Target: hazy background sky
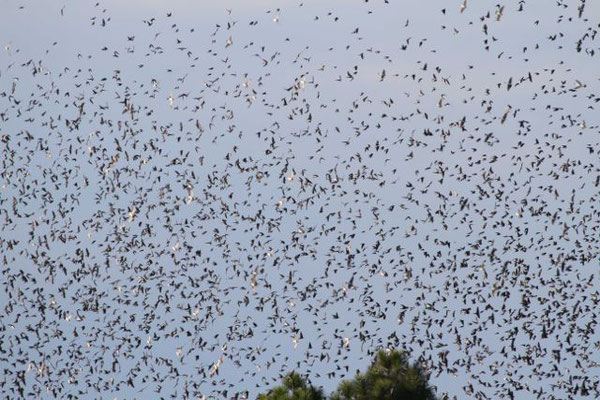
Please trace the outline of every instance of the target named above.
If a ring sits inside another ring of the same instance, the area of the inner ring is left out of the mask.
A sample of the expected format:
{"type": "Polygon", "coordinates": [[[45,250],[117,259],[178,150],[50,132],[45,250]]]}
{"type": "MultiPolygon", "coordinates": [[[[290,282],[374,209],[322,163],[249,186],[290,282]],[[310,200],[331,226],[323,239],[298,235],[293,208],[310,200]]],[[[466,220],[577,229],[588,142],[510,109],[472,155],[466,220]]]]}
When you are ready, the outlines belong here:
{"type": "Polygon", "coordinates": [[[236,1],[214,2],[181,1],[23,2],[0,0],[0,106],[4,180],[0,192],[2,228],[1,356],[4,390],[18,388],[17,375],[24,372],[26,397],[53,397],[51,389],[84,398],[183,397],[187,388],[192,398],[242,395],[252,397],[276,383],[282,373],[296,368],[330,392],[343,377],[366,368],[376,347],[403,347],[430,369],[439,395],[501,398],[511,389],[519,399],[554,396],[564,398],[587,376],[586,386],[598,390],[599,335],[595,329],[598,298],[598,76],[598,2],[587,2],[580,18],[578,2],[506,2],[499,21],[496,3],[472,1],[462,13],[460,0],[418,3],[371,1],[236,1]],[[211,367],[223,356],[218,375],[210,376],[211,367]],[[439,365],[445,350],[451,368],[439,365]],[[543,328],[553,332],[541,339],[543,328]]]}

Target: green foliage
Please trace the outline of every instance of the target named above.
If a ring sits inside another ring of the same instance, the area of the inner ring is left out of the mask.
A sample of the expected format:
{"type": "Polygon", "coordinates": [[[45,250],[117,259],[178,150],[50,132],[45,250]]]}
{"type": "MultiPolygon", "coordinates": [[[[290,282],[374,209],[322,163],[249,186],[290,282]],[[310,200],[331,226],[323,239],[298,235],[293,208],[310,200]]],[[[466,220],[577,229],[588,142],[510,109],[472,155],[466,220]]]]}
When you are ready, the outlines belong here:
{"type": "Polygon", "coordinates": [[[427,378],[419,367],[415,365],[410,365],[404,353],[395,350],[388,352],[380,350],[371,366],[366,373],[358,374],[354,379],[343,381],[331,397],[331,400],[434,400],[435,396],[428,384],[427,378]]]}
{"type": "MultiPolygon", "coordinates": [[[[331,395],[330,400],[435,400],[436,398],[431,388],[428,384],[427,377],[417,365],[411,365],[404,353],[395,350],[391,351],[380,350],[369,369],[364,373],[358,373],[354,379],[342,381],[336,391],[331,395]]],[[[264,394],[258,395],[258,400],[324,400],[325,397],[321,389],[317,389],[308,383],[306,379],[296,372],[292,372],[284,377],[281,385],[264,394]]]]}
{"type": "Polygon", "coordinates": [[[322,389],[318,389],[309,384],[306,379],[296,372],[292,372],[282,378],[282,385],[273,389],[268,393],[259,395],[257,400],[324,400],[325,398],[322,389]]]}

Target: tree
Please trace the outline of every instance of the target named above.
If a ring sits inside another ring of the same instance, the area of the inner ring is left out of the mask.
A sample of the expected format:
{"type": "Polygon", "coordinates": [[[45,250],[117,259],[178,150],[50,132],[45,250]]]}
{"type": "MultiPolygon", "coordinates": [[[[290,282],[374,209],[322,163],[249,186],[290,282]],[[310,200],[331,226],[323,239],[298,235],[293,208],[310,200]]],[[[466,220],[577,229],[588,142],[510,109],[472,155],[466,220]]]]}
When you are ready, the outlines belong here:
{"type": "Polygon", "coordinates": [[[292,372],[283,377],[281,385],[272,389],[266,394],[260,394],[257,399],[260,400],[324,400],[325,398],[322,389],[316,388],[308,383],[306,379],[296,372],[292,372]]]}
{"type": "Polygon", "coordinates": [[[366,373],[358,373],[354,379],[343,381],[335,392],[331,395],[331,400],[434,400],[435,396],[423,371],[416,365],[411,365],[404,353],[396,350],[390,351],[379,350],[373,363],[366,373]]]}
{"type": "MultiPolygon", "coordinates": [[[[410,364],[405,353],[395,350],[389,351],[379,350],[372,364],[365,373],[358,373],[354,379],[342,381],[335,392],[330,396],[330,400],[436,400],[435,394],[428,383],[428,377],[417,364],[410,364]]],[[[309,384],[306,378],[294,371],[283,377],[282,384],[265,394],[258,395],[258,400],[326,400],[322,389],[318,389],[309,384]]]]}

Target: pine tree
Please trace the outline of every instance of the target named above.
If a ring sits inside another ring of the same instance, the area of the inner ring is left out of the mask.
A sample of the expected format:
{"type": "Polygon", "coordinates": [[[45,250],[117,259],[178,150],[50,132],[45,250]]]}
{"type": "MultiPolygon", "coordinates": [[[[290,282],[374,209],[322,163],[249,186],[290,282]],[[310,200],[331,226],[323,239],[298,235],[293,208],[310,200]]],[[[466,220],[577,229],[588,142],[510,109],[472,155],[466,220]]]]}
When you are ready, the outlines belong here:
{"type": "Polygon", "coordinates": [[[266,394],[262,394],[258,396],[257,400],[324,400],[325,398],[322,389],[318,389],[308,383],[306,379],[296,372],[292,372],[283,377],[281,385],[272,389],[266,394]]]}
{"type": "Polygon", "coordinates": [[[354,379],[343,381],[331,397],[331,400],[435,400],[435,396],[427,381],[427,377],[418,366],[409,363],[405,354],[396,350],[390,351],[380,350],[371,366],[366,373],[359,373],[354,379]]]}

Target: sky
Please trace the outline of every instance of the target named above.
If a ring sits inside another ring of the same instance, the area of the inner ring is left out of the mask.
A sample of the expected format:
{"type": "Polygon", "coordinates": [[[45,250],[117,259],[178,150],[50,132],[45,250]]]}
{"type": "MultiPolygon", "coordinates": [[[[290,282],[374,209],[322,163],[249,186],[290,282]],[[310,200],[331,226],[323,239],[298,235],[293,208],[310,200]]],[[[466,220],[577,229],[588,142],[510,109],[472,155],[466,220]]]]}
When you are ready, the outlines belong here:
{"type": "Polygon", "coordinates": [[[173,1],[26,2],[2,0],[0,18],[0,123],[2,158],[0,197],[0,330],[1,390],[11,398],[254,398],[277,383],[282,374],[296,369],[330,394],[341,380],[367,368],[375,350],[401,347],[430,374],[430,381],[441,398],[555,398],[599,396],[600,335],[597,329],[599,196],[598,51],[600,4],[592,2],[486,2],[433,1],[415,6],[393,1],[173,1]]]}

